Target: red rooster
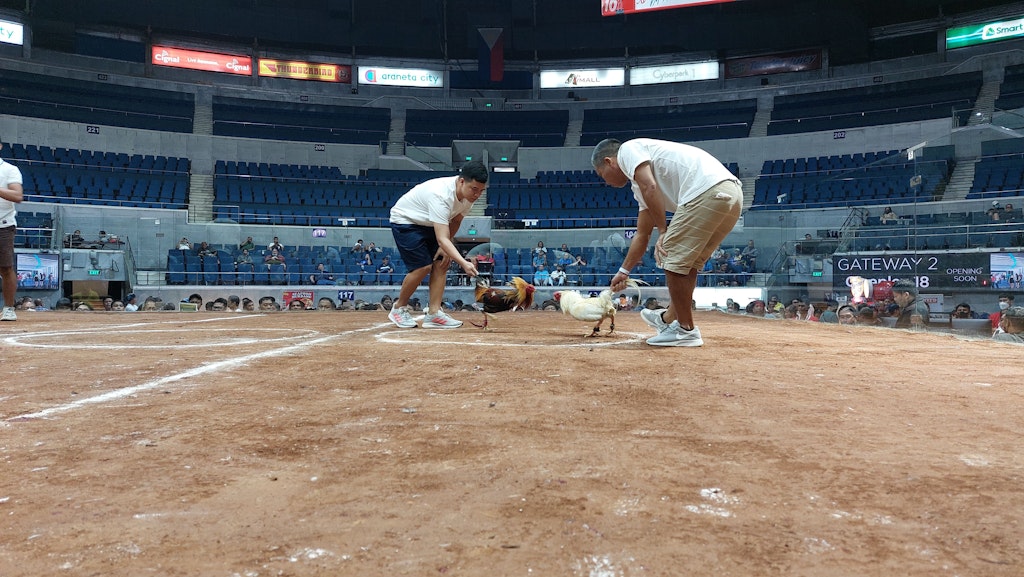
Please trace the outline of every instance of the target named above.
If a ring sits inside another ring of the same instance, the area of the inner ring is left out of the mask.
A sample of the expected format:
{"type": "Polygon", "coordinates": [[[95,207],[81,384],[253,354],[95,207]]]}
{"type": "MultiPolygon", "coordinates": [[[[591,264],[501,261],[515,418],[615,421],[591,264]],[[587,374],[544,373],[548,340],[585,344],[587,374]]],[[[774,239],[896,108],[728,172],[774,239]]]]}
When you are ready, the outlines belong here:
{"type": "Polygon", "coordinates": [[[535,287],[520,277],[512,277],[511,282],[512,287],[504,288],[491,288],[487,279],[478,276],[475,292],[475,301],[483,304],[484,321],[483,325],[471,324],[488,330],[488,322],[494,313],[528,309],[532,306],[535,287]]]}

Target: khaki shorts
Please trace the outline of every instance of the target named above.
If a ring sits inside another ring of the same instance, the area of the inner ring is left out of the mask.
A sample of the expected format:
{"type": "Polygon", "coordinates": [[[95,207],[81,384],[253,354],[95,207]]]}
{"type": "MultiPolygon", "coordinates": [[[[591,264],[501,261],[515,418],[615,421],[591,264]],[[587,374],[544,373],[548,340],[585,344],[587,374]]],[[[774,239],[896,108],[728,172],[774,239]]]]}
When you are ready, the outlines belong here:
{"type": "Polygon", "coordinates": [[[15,266],[14,253],[14,243],[16,231],[16,226],[12,225],[4,228],[0,228],[0,268],[12,268],[15,266]]]}
{"type": "Polygon", "coordinates": [[[668,254],[663,261],[663,267],[672,272],[683,275],[689,274],[692,269],[700,271],[715,250],[732,230],[742,212],[743,194],[740,185],[732,181],[722,181],[686,204],[678,206],[664,236],[662,244],[668,254]]]}

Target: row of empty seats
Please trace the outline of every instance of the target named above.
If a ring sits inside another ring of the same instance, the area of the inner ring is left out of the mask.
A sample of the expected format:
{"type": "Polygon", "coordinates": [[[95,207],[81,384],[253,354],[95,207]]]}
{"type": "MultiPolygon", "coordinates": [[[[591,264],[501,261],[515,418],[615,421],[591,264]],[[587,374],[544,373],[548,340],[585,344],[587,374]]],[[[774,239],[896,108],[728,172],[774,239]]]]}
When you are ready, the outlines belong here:
{"type": "Polygon", "coordinates": [[[387,140],[391,119],[391,110],[386,108],[334,105],[304,104],[215,96],[213,100],[213,131],[215,135],[262,139],[326,143],[371,144],[375,145],[387,140]]]}
{"type": "Polygon", "coordinates": [[[585,109],[580,144],[590,147],[607,138],[615,138],[623,141],[633,138],[644,137],[686,142],[717,139],[744,138],[748,136],[757,110],[757,99],[738,100],[696,104],[592,109],[585,109]]]}

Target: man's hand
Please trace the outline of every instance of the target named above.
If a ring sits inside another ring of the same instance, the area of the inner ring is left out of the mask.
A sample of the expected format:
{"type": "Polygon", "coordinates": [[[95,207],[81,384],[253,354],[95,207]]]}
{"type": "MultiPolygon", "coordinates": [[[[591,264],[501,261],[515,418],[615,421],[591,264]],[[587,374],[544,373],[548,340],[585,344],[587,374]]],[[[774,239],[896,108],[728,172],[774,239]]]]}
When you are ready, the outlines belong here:
{"type": "Polygon", "coordinates": [[[654,251],[654,256],[656,264],[659,268],[663,268],[663,258],[667,256],[667,252],[663,246],[663,242],[664,234],[659,234],[655,244],[654,251]]]}

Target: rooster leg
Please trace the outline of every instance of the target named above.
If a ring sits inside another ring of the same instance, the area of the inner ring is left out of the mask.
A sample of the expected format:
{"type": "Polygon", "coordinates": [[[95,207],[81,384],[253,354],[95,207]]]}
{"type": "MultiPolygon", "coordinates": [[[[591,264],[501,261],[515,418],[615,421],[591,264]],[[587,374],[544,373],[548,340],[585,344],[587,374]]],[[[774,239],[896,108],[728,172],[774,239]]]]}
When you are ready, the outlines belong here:
{"type": "Polygon", "coordinates": [[[492,315],[485,312],[483,315],[484,321],[483,319],[483,324],[477,324],[474,322],[470,321],[473,325],[479,328],[486,330],[491,330],[488,325],[489,319],[492,315]]]}
{"type": "Polygon", "coordinates": [[[597,324],[599,325],[594,326],[591,333],[586,337],[595,337],[600,336],[600,323],[597,324]]]}
{"type": "Polygon", "coordinates": [[[609,330],[610,331],[606,334],[610,335],[614,333],[615,327],[614,320],[611,320],[609,330]]]}

